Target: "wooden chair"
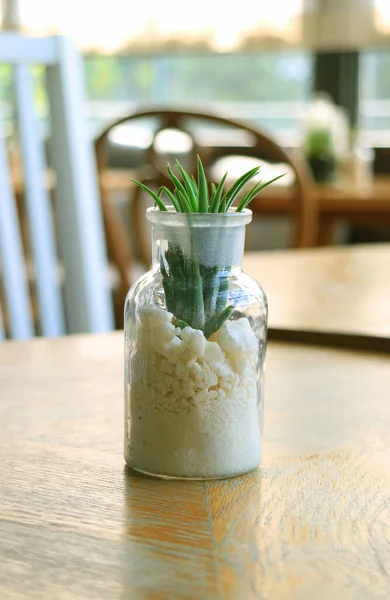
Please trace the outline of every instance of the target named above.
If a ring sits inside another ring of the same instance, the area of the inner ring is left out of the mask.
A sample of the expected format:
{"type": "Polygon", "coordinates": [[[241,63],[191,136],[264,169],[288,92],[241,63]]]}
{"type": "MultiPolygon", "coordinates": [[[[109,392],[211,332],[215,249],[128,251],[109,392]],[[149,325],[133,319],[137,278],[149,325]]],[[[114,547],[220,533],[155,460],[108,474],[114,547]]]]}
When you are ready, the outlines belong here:
{"type": "MultiPolygon", "coordinates": [[[[0,38],[0,63],[11,64],[14,79],[16,114],[20,141],[25,191],[24,195],[34,273],[34,294],[38,315],[38,332],[45,336],[58,336],[66,333],[107,331],[113,328],[112,308],[107,276],[104,236],[98,194],[93,147],[88,138],[84,113],[82,76],[79,56],[66,38],[58,37],[41,39],[29,38],[13,33],[1,33],[0,38]],[[47,169],[39,123],[34,108],[30,67],[37,64],[45,66],[50,115],[51,135],[50,139],[51,161],[55,174],[54,206],[55,222],[54,226],[50,199],[44,179],[47,169]]],[[[0,337],[23,339],[33,336],[36,332],[27,275],[25,251],[23,247],[4,137],[0,131],[0,281],[2,285],[0,305],[0,337]]]]}
{"type": "MultiPolygon", "coordinates": [[[[294,176],[294,196],[296,205],[295,218],[295,229],[292,247],[308,247],[316,244],[318,223],[315,200],[310,176],[305,166],[301,164],[289,153],[268,136],[252,127],[216,115],[192,111],[170,110],[148,110],[124,117],[109,125],[96,140],[96,147],[102,204],[104,213],[110,213],[110,193],[105,182],[108,166],[109,135],[120,125],[141,123],[146,120],[154,120],[152,135],[149,147],[143,153],[143,165],[133,171],[132,176],[154,187],[171,184],[165,173],[166,160],[162,160],[156,143],[160,134],[168,129],[186,133],[191,140],[191,150],[184,159],[189,170],[196,169],[196,154],[201,155],[208,177],[212,177],[213,169],[217,161],[227,156],[238,155],[261,159],[271,163],[283,163],[288,165],[294,176]],[[207,127],[229,128],[232,137],[237,133],[246,136],[249,142],[241,147],[214,144],[206,146],[200,144],[195,126],[203,124],[207,127]]],[[[134,246],[146,268],[150,266],[150,243],[145,231],[145,224],[143,194],[139,188],[132,185],[128,175],[128,185],[131,195],[131,210],[132,228],[135,233],[135,244],[131,247],[122,227],[118,223],[111,225],[117,230],[116,247],[111,250],[121,277],[121,303],[131,282],[130,268],[133,262],[134,246]]]]}

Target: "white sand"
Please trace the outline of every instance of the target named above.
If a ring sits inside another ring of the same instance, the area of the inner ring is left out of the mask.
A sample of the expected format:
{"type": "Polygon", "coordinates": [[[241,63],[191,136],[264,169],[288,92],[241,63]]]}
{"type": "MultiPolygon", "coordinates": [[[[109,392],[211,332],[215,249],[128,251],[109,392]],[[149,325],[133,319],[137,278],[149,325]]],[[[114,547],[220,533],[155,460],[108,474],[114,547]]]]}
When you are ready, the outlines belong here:
{"type": "Polygon", "coordinates": [[[258,387],[256,376],[258,342],[247,319],[226,323],[210,341],[206,340],[202,332],[188,327],[182,331],[172,325],[170,313],[157,308],[146,308],[140,315],[139,335],[130,357],[130,380],[127,391],[130,408],[127,426],[129,441],[126,445],[126,460],[131,466],[150,473],[175,477],[227,477],[252,470],[259,464],[261,450],[261,434],[259,426],[258,387]]]}

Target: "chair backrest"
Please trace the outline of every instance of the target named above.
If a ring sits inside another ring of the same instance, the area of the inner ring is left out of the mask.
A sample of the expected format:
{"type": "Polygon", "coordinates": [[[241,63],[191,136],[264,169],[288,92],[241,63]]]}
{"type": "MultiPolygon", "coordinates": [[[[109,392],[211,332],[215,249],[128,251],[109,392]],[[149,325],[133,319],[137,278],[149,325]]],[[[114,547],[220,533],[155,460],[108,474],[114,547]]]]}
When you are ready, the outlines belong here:
{"type": "MultiPolygon", "coordinates": [[[[162,161],[158,154],[157,143],[158,138],[165,130],[177,130],[190,136],[192,145],[185,166],[192,171],[196,166],[196,153],[200,155],[209,177],[213,178],[213,168],[218,160],[235,155],[241,155],[274,163],[283,163],[288,165],[294,177],[292,204],[296,224],[292,245],[298,247],[307,247],[315,244],[317,237],[317,225],[316,204],[311,177],[305,164],[298,162],[296,158],[267,135],[253,127],[209,113],[193,111],[154,109],[131,114],[111,123],[101,134],[96,142],[96,146],[102,204],[109,213],[109,200],[104,177],[107,168],[110,137],[116,127],[128,124],[150,127],[151,133],[148,147],[141,150],[140,166],[131,173],[137,179],[156,187],[163,185],[170,187],[171,182],[166,176],[165,167],[166,161],[162,161]],[[204,129],[211,128],[211,137],[217,137],[219,127],[228,134],[220,145],[217,138],[213,144],[202,145],[202,137],[198,135],[199,127],[204,129]],[[241,136],[245,138],[242,146],[225,144],[229,139],[235,141],[241,136]]],[[[144,207],[141,188],[133,186],[131,207],[132,229],[136,235],[135,241],[138,253],[146,268],[150,260],[149,240],[145,230],[144,207]]],[[[129,247],[125,248],[126,236],[117,232],[116,245],[112,247],[112,253],[122,279],[122,289],[124,295],[130,283],[128,262],[134,251],[129,247]]],[[[129,188],[132,184],[127,176],[129,188]]],[[[134,152],[134,147],[129,153],[134,152]]]]}
{"type": "MultiPolygon", "coordinates": [[[[39,318],[39,332],[45,336],[58,336],[66,333],[107,331],[113,328],[112,308],[108,279],[104,234],[98,194],[96,168],[92,142],[88,135],[83,89],[83,81],[80,57],[67,39],[62,37],[43,38],[29,38],[13,33],[0,33],[0,63],[12,65],[16,113],[24,179],[24,198],[35,278],[35,287],[39,318]],[[55,176],[53,212],[50,194],[45,181],[47,166],[39,121],[34,107],[32,81],[30,70],[33,65],[43,65],[45,70],[47,94],[50,113],[50,160],[55,176]],[[61,269],[64,274],[63,287],[59,273],[61,269]]],[[[35,334],[25,260],[14,190],[3,132],[0,131],[0,279],[3,285],[2,302],[0,306],[0,339],[4,332],[4,323],[1,327],[1,313],[7,316],[7,334],[16,339],[29,338],[35,334]]]]}

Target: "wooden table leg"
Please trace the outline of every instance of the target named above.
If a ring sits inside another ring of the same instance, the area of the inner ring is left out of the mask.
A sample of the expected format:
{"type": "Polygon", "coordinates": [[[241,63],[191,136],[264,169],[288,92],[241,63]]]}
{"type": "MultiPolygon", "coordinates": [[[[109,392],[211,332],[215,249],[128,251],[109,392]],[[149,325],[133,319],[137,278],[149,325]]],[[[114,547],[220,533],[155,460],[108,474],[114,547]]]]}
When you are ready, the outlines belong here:
{"type": "Polygon", "coordinates": [[[334,245],[335,241],[335,231],[336,221],[333,217],[321,215],[319,222],[318,245],[321,246],[327,246],[334,245]]]}

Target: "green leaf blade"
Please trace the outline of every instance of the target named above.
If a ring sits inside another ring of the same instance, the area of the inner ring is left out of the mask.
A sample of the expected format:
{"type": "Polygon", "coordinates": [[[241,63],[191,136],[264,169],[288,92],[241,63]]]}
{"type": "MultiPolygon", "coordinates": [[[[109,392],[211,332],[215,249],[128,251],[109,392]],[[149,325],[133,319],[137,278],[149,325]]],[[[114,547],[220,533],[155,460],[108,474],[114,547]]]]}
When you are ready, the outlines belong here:
{"type": "Polygon", "coordinates": [[[199,156],[197,157],[198,173],[198,188],[199,192],[198,207],[198,213],[208,213],[208,190],[207,181],[204,170],[202,162],[199,156]]]}
{"type": "Polygon", "coordinates": [[[210,186],[211,192],[209,208],[209,213],[210,211],[210,206],[212,205],[216,192],[216,187],[214,183],[211,183],[210,186]]]}
{"type": "Polygon", "coordinates": [[[193,185],[191,179],[189,175],[182,166],[177,159],[176,164],[182,176],[186,190],[187,190],[188,197],[190,201],[193,212],[198,212],[198,204],[197,197],[194,192],[193,185]]]}
{"type": "Polygon", "coordinates": [[[178,201],[174,195],[166,186],[162,186],[159,190],[159,192],[164,193],[168,198],[174,207],[177,213],[178,212],[183,212],[181,207],[178,201]]]}
{"type": "MultiPolygon", "coordinates": [[[[183,196],[187,198],[189,205],[191,206],[191,202],[190,201],[187,197],[188,195],[186,190],[184,186],[177,176],[175,175],[170,167],[169,163],[167,166],[167,170],[170,177],[175,187],[183,196]]],[[[185,212],[194,212],[191,207],[191,210],[185,212]]]]}
{"type": "Polygon", "coordinates": [[[142,189],[153,198],[153,199],[161,211],[167,211],[166,207],[158,195],[145,185],[142,183],[134,179],[130,180],[142,189]]]}
{"type": "Polygon", "coordinates": [[[197,197],[198,195],[198,191],[197,182],[194,175],[191,175],[190,177],[194,192],[197,197]]]}
{"type": "Polygon", "coordinates": [[[227,171],[221,180],[218,186],[214,197],[210,203],[209,213],[217,213],[219,210],[221,197],[223,192],[223,188],[228,174],[227,171]]]}
{"type": "Polygon", "coordinates": [[[223,310],[212,318],[206,323],[204,328],[204,332],[206,339],[208,339],[221,328],[221,327],[229,318],[234,310],[234,306],[230,305],[223,310]]]}
{"type": "Polygon", "coordinates": [[[226,212],[230,208],[238,195],[248,182],[259,173],[261,167],[255,167],[243,175],[236,181],[234,183],[231,187],[226,193],[224,199],[226,202],[226,212]]]}
{"type": "Polygon", "coordinates": [[[254,198],[256,196],[265,188],[279,179],[285,176],[287,174],[282,174],[265,183],[259,182],[250,192],[246,194],[238,206],[235,212],[242,212],[254,198]]]}
{"type": "Polygon", "coordinates": [[[190,202],[186,195],[181,192],[181,191],[176,189],[175,192],[176,197],[178,201],[179,201],[182,208],[182,212],[191,213],[193,212],[190,202]]]}

